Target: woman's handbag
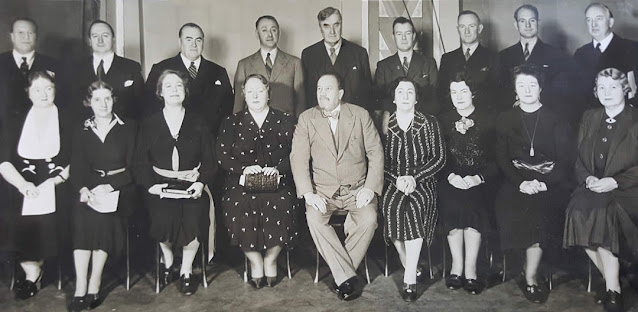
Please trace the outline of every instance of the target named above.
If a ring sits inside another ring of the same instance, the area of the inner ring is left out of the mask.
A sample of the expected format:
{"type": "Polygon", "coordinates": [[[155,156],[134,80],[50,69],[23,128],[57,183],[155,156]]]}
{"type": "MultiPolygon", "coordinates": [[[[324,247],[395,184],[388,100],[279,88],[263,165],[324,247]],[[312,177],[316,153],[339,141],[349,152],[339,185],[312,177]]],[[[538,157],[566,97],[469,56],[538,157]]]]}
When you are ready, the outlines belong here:
{"type": "Polygon", "coordinates": [[[261,173],[255,174],[244,174],[245,179],[244,184],[244,190],[251,193],[269,193],[277,191],[279,183],[280,177],[278,174],[268,175],[261,173]]]}

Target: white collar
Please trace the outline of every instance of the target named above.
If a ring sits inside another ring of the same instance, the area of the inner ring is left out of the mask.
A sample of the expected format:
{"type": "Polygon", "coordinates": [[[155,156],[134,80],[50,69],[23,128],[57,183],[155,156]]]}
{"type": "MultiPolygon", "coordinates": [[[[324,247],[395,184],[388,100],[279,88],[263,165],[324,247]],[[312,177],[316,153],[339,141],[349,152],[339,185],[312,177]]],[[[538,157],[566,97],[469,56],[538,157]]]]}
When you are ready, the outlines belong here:
{"type": "Polygon", "coordinates": [[[199,70],[202,58],[201,55],[194,61],[192,61],[187,58],[181,53],[180,52],[180,56],[186,69],[188,69],[190,66],[191,62],[194,62],[194,64],[197,70],[199,70]]]}
{"type": "Polygon", "coordinates": [[[19,68],[22,63],[22,57],[26,57],[27,65],[28,63],[29,69],[30,69],[34,61],[34,58],[35,50],[25,54],[20,53],[14,49],[12,52],[15,61],[18,68],[19,68]]]}
{"type": "Polygon", "coordinates": [[[603,52],[605,51],[611,42],[611,41],[613,38],[613,32],[612,32],[601,41],[599,43],[595,38],[594,40],[593,38],[593,44],[594,48],[596,48],[596,44],[600,43],[600,51],[603,52]]]}
{"type": "Polygon", "coordinates": [[[56,156],[60,151],[60,142],[59,121],[58,108],[53,104],[51,107],[41,108],[37,108],[31,107],[26,117],[18,144],[18,155],[26,159],[50,159],[56,156]],[[37,114],[40,117],[45,116],[46,121],[40,120],[36,120],[37,114]],[[36,125],[39,121],[40,125],[36,125]]]}
{"type": "Polygon", "coordinates": [[[95,122],[95,116],[92,117],[86,120],[84,124],[85,126],[85,130],[91,129],[98,137],[104,144],[106,137],[110,131],[116,124],[123,125],[124,125],[124,123],[114,112],[113,114],[113,118],[109,124],[105,129],[104,131],[100,132],[97,127],[97,125],[95,122]]]}
{"type": "Polygon", "coordinates": [[[105,56],[100,57],[94,53],[93,54],[93,69],[97,76],[97,69],[101,60],[105,61],[104,62],[103,66],[105,75],[109,71],[113,61],[114,57],[114,52],[111,52],[105,56]]]}
{"type": "Polygon", "coordinates": [[[335,49],[335,55],[339,56],[339,52],[343,42],[343,38],[342,38],[333,46],[331,46],[327,43],[326,43],[324,39],[324,44],[326,48],[328,55],[330,55],[330,49],[333,48],[335,49]]]}
{"type": "Polygon", "coordinates": [[[470,56],[472,56],[478,47],[479,46],[479,42],[477,40],[477,42],[470,44],[472,45],[467,45],[463,43],[462,44],[462,51],[464,55],[468,48],[470,49],[470,56]]]}
{"type": "Polygon", "coordinates": [[[532,53],[534,48],[538,41],[538,37],[535,37],[531,39],[522,38],[521,37],[520,42],[523,52],[525,49],[525,44],[528,43],[528,47],[530,54],[532,53]]]}
{"type": "Polygon", "coordinates": [[[263,62],[266,63],[266,59],[268,52],[270,55],[271,61],[273,64],[274,65],[278,50],[278,48],[276,47],[270,51],[266,51],[262,48],[260,48],[260,51],[262,59],[263,62]]]}
{"type": "Polygon", "coordinates": [[[412,49],[408,52],[397,51],[400,62],[403,63],[404,56],[405,57],[407,57],[408,64],[411,64],[411,59],[413,54],[413,50],[412,49]]]}

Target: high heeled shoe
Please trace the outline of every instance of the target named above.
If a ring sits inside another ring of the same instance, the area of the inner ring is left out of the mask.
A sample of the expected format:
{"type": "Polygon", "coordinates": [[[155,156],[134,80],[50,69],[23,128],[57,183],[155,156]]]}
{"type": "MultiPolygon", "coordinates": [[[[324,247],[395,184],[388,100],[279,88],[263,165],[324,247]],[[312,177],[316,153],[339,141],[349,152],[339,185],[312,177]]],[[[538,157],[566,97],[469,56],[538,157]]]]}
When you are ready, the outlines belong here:
{"type": "Polygon", "coordinates": [[[184,274],[182,274],[180,278],[180,281],[178,286],[178,290],[183,294],[187,296],[193,295],[197,290],[198,286],[198,284],[194,276],[190,273],[188,277],[184,274]]]}
{"type": "Polygon", "coordinates": [[[266,276],[266,286],[269,287],[273,287],[279,283],[277,276],[272,277],[268,276],[266,276]]]}
{"type": "Polygon", "coordinates": [[[478,279],[466,279],[463,288],[468,292],[471,294],[476,295],[480,293],[484,288],[485,286],[482,282],[477,280],[478,279]]]}
{"type": "Polygon", "coordinates": [[[257,278],[251,278],[251,280],[249,280],[249,284],[254,288],[256,289],[260,289],[264,287],[265,283],[265,281],[264,277],[261,277],[257,278]]]}
{"type": "Polygon", "coordinates": [[[403,288],[402,294],[401,295],[403,300],[407,302],[415,302],[417,299],[417,284],[408,284],[404,283],[403,288]]]}
{"type": "Polygon", "coordinates": [[[160,281],[162,285],[162,286],[166,286],[170,284],[176,279],[175,268],[175,264],[174,264],[169,267],[170,268],[163,267],[160,277],[160,281]]]}
{"type": "Polygon", "coordinates": [[[607,300],[604,304],[604,311],[609,312],[618,312],[623,311],[623,301],[622,294],[612,290],[607,290],[607,300]]]}
{"type": "Polygon", "coordinates": [[[38,285],[42,279],[43,271],[41,270],[39,275],[35,282],[26,279],[16,283],[14,290],[16,299],[21,300],[27,299],[32,297],[36,295],[38,291],[38,285]]]}
{"type": "Polygon", "coordinates": [[[460,288],[463,287],[464,281],[462,277],[458,275],[454,274],[450,274],[447,278],[446,276],[445,284],[448,289],[455,290],[460,288]]]}
{"type": "Polygon", "coordinates": [[[69,312],[78,312],[88,309],[88,304],[87,297],[86,295],[84,296],[74,296],[71,301],[69,306],[68,309],[69,312]]]}
{"type": "Polygon", "coordinates": [[[526,285],[525,289],[524,290],[524,295],[530,302],[537,303],[541,303],[543,298],[543,293],[538,285],[526,285]]]}
{"type": "Polygon", "coordinates": [[[97,293],[93,294],[87,294],[87,296],[88,310],[92,310],[100,306],[104,301],[104,297],[99,294],[100,293],[97,293]]]}

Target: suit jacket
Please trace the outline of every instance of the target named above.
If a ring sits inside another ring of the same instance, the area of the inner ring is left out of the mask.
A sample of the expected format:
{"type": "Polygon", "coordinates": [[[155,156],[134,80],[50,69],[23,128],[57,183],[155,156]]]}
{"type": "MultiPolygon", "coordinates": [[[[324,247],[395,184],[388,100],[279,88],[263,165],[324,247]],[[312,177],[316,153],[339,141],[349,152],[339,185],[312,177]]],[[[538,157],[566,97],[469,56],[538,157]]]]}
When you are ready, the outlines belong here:
{"type": "MultiPolygon", "coordinates": [[[[144,87],[144,82],[141,73],[141,67],[139,63],[129,59],[115,55],[110,68],[102,80],[113,87],[116,100],[113,107],[113,111],[119,116],[136,120],[141,114],[142,103],[140,103],[144,87]]],[[[69,67],[69,73],[65,74],[66,78],[67,88],[70,92],[70,102],[73,113],[77,119],[84,120],[93,115],[91,108],[83,106],[83,100],[85,99],[89,85],[98,80],[97,76],[93,67],[93,55],[76,62],[74,67],[69,67]]]]}
{"type": "MultiPolygon", "coordinates": [[[[24,77],[13,57],[12,51],[8,51],[0,54],[0,117],[4,119],[7,115],[9,110],[17,109],[20,110],[25,109],[27,110],[32,106],[25,90],[27,83],[27,77],[24,77]]],[[[54,59],[36,52],[34,56],[34,60],[29,72],[48,70],[58,75],[59,63],[54,59]]],[[[65,103],[58,98],[55,103],[59,107],[64,107],[65,103]]]]}
{"type": "Polygon", "coordinates": [[[578,66],[579,73],[580,87],[582,99],[586,104],[586,108],[597,108],[600,104],[593,94],[595,78],[599,71],[606,68],[615,68],[625,73],[638,70],[638,59],[636,56],[638,53],[637,43],[629,40],[623,39],[615,33],[610,43],[602,54],[596,54],[594,45],[590,42],[577,49],[574,54],[574,59],[578,66]]]}
{"type": "Polygon", "coordinates": [[[577,107],[573,100],[576,86],[573,75],[575,68],[573,61],[558,49],[550,45],[543,42],[539,38],[527,61],[525,61],[523,54],[523,49],[520,42],[517,43],[503,50],[499,54],[499,62],[501,70],[499,77],[499,87],[503,88],[499,106],[496,110],[503,111],[513,106],[516,100],[515,88],[511,73],[514,67],[521,65],[526,62],[535,64],[542,70],[545,76],[545,81],[541,95],[541,102],[549,107],[563,119],[574,123],[580,118],[582,110],[577,107]]]}
{"type": "Polygon", "coordinates": [[[372,87],[372,81],[368,56],[367,51],[361,47],[342,38],[342,44],[334,66],[331,62],[323,40],[316,43],[308,47],[303,50],[301,60],[303,65],[304,77],[304,84],[306,89],[307,107],[313,107],[317,105],[316,89],[318,79],[325,73],[331,71],[336,72],[343,78],[344,86],[344,95],[341,101],[345,102],[355,104],[368,109],[373,105],[370,98],[370,94],[372,87]]]}
{"type": "Polygon", "coordinates": [[[269,106],[298,117],[306,108],[306,103],[303,72],[300,58],[285,53],[280,48],[277,52],[270,77],[268,75],[260,51],[257,52],[239,61],[234,79],[235,97],[233,113],[243,110],[246,106],[243,93],[241,89],[246,77],[251,74],[261,74],[269,80],[270,90],[269,99],[269,106]]]}
{"type": "MultiPolygon", "coordinates": [[[[419,99],[416,105],[416,109],[421,112],[426,114],[435,115],[440,111],[440,106],[437,100],[436,94],[436,88],[438,76],[438,70],[435,60],[431,57],[426,57],[414,50],[409,66],[407,77],[417,83],[419,99]]],[[[392,84],[397,78],[406,77],[402,65],[402,60],[399,60],[398,52],[393,55],[377,63],[377,68],[374,79],[376,104],[375,110],[383,110],[393,112],[396,110],[396,106],[393,102],[394,98],[394,90],[390,90],[392,84]]]]}
{"type": "Polygon", "coordinates": [[[466,71],[473,80],[475,97],[473,102],[475,106],[482,107],[488,111],[493,111],[496,105],[495,100],[495,95],[499,92],[495,89],[499,74],[498,61],[498,54],[493,52],[479,44],[474,52],[466,62],[463,47],[444,54],[441,59],[439,74],[439,80],[438,91],[439,99],[444,111],[453,109],[453,105],[450,97],[449,90],[450,82],[456,73],[466,71]]]}
{"type": "Polygon", "coordinates": [[[189,108],[192,112],[203,115],[204,119],[212,134],[216,137],[221,123],[221,120],[232,113],[233,105],[233,92],[226,69],[202,57],[201,62],[196,79],[190,78],[188,71],[184,64],[179,54],[174,57],[164,60],[159,63],[153,65],[146,82],[146,100],[145,117],[160,110],[165,105],[155,95],[157,82],[159,77],[164,70],[170,69],[180,71],[184,73],[189,77],[189,93],[183,103],[184,107],[189,108]]]}
{"type": "Polygon", "coordinates": [[[342,103],[336,134],[334,138],[327,118],[323,117],[318,107],[308,109],[300,115],[293,137],[292,146],[290,157],[291,167],[298,195],[300,199],[304,194],[314,191],[324,197],[331,198],[341,185],[349,185],[355,190],[361,187],[365,187],[380,195],[383,187],[384,167],[383,148],[378,133],[368,112],[364,109],[355,105],[342,103]]]}

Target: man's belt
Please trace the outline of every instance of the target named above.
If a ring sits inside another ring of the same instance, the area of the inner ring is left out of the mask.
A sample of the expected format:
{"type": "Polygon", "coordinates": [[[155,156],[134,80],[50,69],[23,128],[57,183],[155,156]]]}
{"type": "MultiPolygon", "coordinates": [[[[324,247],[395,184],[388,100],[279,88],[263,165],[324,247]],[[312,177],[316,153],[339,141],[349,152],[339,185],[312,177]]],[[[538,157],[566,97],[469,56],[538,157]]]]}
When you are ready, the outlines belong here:
{"type": "Polygon", "coordinates": [[[94,169],[95,172],[102,177],[112,176],[117,174],[122,173],[126,171],[126,168],[119,168],[121,169],[109,170],[94,169]]]}

